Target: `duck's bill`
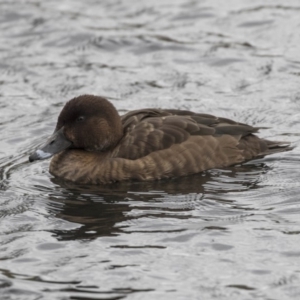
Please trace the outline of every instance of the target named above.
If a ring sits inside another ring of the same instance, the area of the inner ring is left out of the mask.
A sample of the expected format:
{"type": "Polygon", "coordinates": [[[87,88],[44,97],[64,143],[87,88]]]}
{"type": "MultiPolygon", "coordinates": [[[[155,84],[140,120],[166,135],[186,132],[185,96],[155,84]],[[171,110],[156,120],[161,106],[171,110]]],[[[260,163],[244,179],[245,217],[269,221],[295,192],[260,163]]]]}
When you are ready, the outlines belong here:
{"type": "Polygon", "coordinates": [[[66,139],[66,138],[63,133],[63,128],[61,128],[61,129],[57,131],[48,139],[46,143],[29,156],[29,161],[32,162],[36,160],[41,160],[49,158],[58,153],[70,147],[72,143],[66,139]]]}

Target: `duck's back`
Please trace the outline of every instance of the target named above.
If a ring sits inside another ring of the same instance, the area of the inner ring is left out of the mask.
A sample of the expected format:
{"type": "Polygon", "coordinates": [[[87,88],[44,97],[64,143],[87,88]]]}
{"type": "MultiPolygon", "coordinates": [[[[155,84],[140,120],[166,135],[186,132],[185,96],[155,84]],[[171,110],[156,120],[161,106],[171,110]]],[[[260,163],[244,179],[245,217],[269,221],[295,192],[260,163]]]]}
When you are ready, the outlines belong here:
{"type": "Polygon", "coordinates": [[[240,163],[244,161],[269,154],[286,150],[287,146],[279,142],[271,142],[260,138],[255,135],[259,128],[206,114],[198,114],[187,111],[173,110],[142,109],[130,112],[121,117],[124,130],[124,136],[112,153],[112,157],[123,158],[127,161],[125,170],[132,173],[130,178],[142,180],[149,180],[180,176],[196,173],[209,169],[228,166],[240,163]]]}
{"type": "Polygon", "coordinates": [[[125,135],[114,152],[114,156],[130,159],[136,159],[141,158],[153,152],[167,149],[179,144],[183,144],[197,138],[204,142],[199,145],[204,148],[217,147],[217,151],[221,152],[228,143],[233,144],[242,157],[242,161],[279,151],[283,151],[282,143],[268,141],[260,138],[254,135],[260,128],[237,122],[224,118],[220,118],[207,114],[199,114],[188,111],[178,110],[143,109],[129,112],[121,117],[125,135]]]}

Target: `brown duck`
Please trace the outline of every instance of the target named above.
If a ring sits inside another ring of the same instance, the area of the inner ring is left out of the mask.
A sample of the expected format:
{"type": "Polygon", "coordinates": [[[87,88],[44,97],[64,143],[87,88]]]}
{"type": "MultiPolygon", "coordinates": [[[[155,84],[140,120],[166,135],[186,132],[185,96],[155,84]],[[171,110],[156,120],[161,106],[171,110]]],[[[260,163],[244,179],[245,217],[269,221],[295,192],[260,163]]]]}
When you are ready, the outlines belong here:
{"type": "Polygon", "coordinates": [[[189,175],[213,168],[219,168],[241,163],[247,160],[291,149],[287,143],[269,141],[258,137],[254,135],[259,128],[236,122],[225,118],[221,118],[206,114],[201,114],[183,110],[144,109],[132,111],[120,117],[114,106],[105,98],[89,95],[84,95],[73,99],[66,103],[58,118],[56,128],[53,134],[43,146],[30,155],[29,161],[44,159],[53,156],[50,165],[50,173],[64,179],[83,184],[97,184],[131,180],[148,181],[189,175]]]}

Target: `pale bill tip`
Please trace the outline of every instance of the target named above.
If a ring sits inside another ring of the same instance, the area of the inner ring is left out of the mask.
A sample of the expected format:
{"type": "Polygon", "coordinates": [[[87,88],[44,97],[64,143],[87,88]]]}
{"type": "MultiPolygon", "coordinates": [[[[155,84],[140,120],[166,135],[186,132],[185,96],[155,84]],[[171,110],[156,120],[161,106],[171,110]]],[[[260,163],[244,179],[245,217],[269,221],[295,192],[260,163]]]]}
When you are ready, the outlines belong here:
{"type": "Polygon", "coordinates": [[[39,150],[36,151],[37,156],[42,159],[45,159],[51,157],[52,155],[51,153],[45,152],[44,151],[39,149],[39,150]]]}
{"type": "Polygon", "coordinates": [[[32,162],[38,160],[40,160],[48,158],[52,156],[52,154],[39,149],[40,150],[37,150],[29,156],[29,161],[32,162]]]}

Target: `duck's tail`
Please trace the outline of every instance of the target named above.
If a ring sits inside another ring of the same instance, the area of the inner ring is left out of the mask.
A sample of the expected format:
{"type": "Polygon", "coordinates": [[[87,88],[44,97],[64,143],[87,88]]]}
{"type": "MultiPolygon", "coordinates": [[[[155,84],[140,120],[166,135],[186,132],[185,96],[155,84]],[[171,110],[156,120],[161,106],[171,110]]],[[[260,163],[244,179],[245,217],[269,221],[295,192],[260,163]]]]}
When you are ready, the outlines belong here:
{"type": "Polygon", "coordinates": [[[293,149],[289,142],[285,142],[273,141],[262,139],[257,136],[253,134],[244,137],[239,141],[238,148],[243,151],[243,156],[245,160],[247,160],[264,157],[264,156],[276,153],[288,151],[293,149]]]}
{"type": "Polygon", "coordinates": [[[262,140],[266,143],[267,147],[267,149],[261,153],[261,156],[269,155],[271,154],[288,151],[292,150],[294,147],[288,142],[282,142],[266,140],[262,140]]]}

